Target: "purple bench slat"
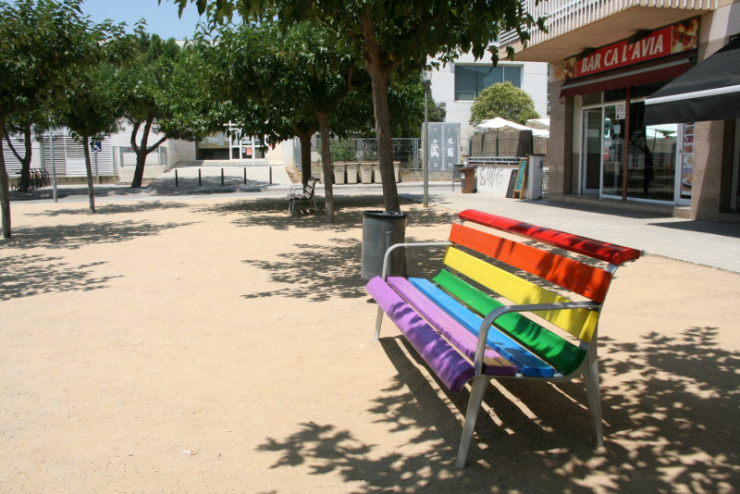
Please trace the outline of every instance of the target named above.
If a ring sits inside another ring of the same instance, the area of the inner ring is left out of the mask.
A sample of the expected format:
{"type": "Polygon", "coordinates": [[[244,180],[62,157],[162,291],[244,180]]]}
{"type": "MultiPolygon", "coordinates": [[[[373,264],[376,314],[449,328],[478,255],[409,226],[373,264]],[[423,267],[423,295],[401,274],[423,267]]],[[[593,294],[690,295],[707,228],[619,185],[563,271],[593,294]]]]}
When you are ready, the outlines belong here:
{"type": "MultiPolygon", "coordinates": [[[[387,281],[390,286],[418,312],[427,322],[447,339],[470,360],[474,360],[478,339],[411,284],[407,279],[400,277],[389,277],[387,281]]],[[[488,375],[509,376],[516,375],[517,368],[494,350],[487,348],[485,352],[484,367],[483,372],[488,375]]]]}
{"type": "Polygon", "coordinates": [[[445,385],[453,392],[459,392],[466,382],[473,377],[475,373],[472,365],[433,329],[385,282],[379,277],[375,277],[367,284],[367,290],[383,310],[390,318],[445,385]]]}

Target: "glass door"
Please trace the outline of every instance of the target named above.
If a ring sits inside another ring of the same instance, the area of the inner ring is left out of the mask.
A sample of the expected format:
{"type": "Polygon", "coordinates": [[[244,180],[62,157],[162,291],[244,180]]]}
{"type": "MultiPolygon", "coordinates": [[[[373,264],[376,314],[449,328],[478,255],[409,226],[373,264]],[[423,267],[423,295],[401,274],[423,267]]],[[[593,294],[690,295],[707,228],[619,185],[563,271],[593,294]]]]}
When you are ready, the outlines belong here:
{"type": "Polygon", "coordinates": [[[624,150],[624,134],[626,130],[624,127],[624,112],[615,105],[604,107],[605,132],[603,150],[602,187],[601,193],[604,196],[622,197],[623,183],[624,150]]]}
{"type": "Polygon", "coordinates": [[[580,190],[584,194],[598,194],[600,186],[600,175],[602,154],[603,150],[602,145],[602,127],[603,123],[602,108],[592,109],[584,110],[583,130],[584,128],[580,190]]]}

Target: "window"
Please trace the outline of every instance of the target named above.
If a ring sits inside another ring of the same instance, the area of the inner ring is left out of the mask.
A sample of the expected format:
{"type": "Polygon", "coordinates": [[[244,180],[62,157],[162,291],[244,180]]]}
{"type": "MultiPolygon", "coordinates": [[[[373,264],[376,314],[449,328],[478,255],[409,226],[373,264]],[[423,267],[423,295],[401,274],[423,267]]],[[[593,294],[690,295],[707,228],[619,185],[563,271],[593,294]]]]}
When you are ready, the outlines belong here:
{"type": "Polygon", "coordinates": [[[455,65],[455,100],[474,100],[483,89],[494,84],[509,81],[516,87],[521,87],[522,71],[521,66],[501,66],[493,67],[489,65],[479,65],[475,66],[467,65],[455,65]]]}

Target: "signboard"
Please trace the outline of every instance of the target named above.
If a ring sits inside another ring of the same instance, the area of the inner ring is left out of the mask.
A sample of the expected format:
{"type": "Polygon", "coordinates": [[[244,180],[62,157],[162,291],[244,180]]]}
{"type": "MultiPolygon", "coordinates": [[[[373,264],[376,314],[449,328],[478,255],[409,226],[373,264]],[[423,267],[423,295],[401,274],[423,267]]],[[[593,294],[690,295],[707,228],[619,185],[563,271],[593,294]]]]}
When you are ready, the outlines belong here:
{"type": "Polygon", "coordinates": [[[528,163],[527,159],[521,159],[516,180],[514,188],[514,198],[523,198],[523,191],[526,179],[527,163],[528,163]]]}
{"type": "Polygon", "coordinates": [[[430,122],[428,130],[429,162],[429,170],[435,171],[450,170],[458,163],[459,151],[460,123],[442,123],[430,122]]]}
{"type": "Polygon", "coordinates": [[[579,60],[576,56],[566,59],[563,64],[562,75],[564,80],[583,77],[632,65],[695,49],[698,47],[698,17],[651,32],[645,36],[633,42],[626,40],[600,48],[579,60]]]}
{"type": "Polygon", "coordinates": [[[518,170],[512,170],[510,178],[508,188],[506,194],[506,198],[513,198],[515,185],[517,178],[518,174],[518,170]]]}
{"type": "Polygon", "coordinates": [[[684,124],[682,150],[683,157],[681,167],[680,197],[684,199],[690,199],[692,195],[694,155],[694,122],[684,124]]]}

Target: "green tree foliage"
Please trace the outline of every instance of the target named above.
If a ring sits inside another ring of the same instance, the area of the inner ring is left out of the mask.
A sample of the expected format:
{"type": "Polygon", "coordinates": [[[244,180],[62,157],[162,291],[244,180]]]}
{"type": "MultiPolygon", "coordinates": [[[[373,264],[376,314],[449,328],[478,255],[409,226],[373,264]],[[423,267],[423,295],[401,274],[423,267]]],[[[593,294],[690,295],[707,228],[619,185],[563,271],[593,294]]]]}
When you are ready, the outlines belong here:
{"type": "Polygon", "coordinates": [[[216,124],[214,119],[222,114],[211,110],[215,108],[207,102],[208,92],[203,89],[203,83],[214,84],[215,80],[205,78],[203,73],[190,71],[182,68],[192,62],[174,39],[164,40],[157,35],[146,33],[144,24],[140,23],[136,27],[133,35],[127,37],[126,44],[131,57],[122,67],[117,76],[120,90],[119,96],[126,120],[131,126],[130,144],[137,158],[131,188],[139,188],[142,184],[147,156],[168,139],[173,138],[192,140],[203,137],[222,124],[223,120],[216,124]],[[162,135],[154,142],[150,142],[152,131],[162,135]]]}
{"type": "Polygon", "coordinates": [[[528,119],[539,118],[531,98],[526,92],[508,82],[494,84],[481,91],[471,107],[471,113],[470,124],[474,126],[485,120],[499,117],[524,125],[528,119]]]}
{"type": "MultiPolygon", "coordinates": [[[[96,65],[80,67],[68,72],[64,89],[65,104],[57,113],[58,122],[68,127],[75,139],[83,145],[85,160],[90,212],[95,214],[95,206],[92,163],[91,156],[91,144],[118,129],[118,123],[122,115],[120,104],[117,74],[114,66],[105,60],[96,65]]],[[[100,45],[102,55],[106,46],[100,45]]]]}
{"type": "MultiPolygon", "coordinates": [[[[356,66],[352,53],[338,48],[324,30],[305,22],[285,27],[272,23],[257,25],[244,24],[236,28],[225,28],[218,33],[218,42],[213,44],[208,59],[219,75],[220,99],[228,102],[231,112],[231,118],[245,133],[265,136],[267,144],[274,144],[296,136],[301,140],[303,182],[306,183],[311,174],[311,155],[310,138],[320,129],[323,135],[330,135],[330,127],[336,134],[343,134],[363,119],[357,113],[351,114],[340,111],[342,103],[355,87],[365,85],[370,80],[356,66]]],[[[327,220],[333,222],[333,196],[331,183],[325,183],[327,220]]],[[[331,152],[328,147],[321,152],[325,176],[331,177],[331,152]]]]}
{"type": "Polygon", "coordinates": [[[467,0],[459,1],[411,0],[400,2],[389,2],[385,0],[174,0],[183,9],[190,3],[195,3],[200,13],[207,13],[214,20],[230,19],[235,10],[243,19],[269,23],[276,18],[289,25],[297,21],[309,21],[323,26],[335,35],[335,43],[349,45],[358,59],[362,60],[371,78],[375,120],[385,207],[387,211],[400,211],[400,204],[392,165],[391,130],[388,93],[388,85],[391,74],[399,70],[408,74],[426,63],[428,56],[450,61],[460,52],[472,52],[477,60],[489,54],[495,63],[498,51],[492,43],[504,30],[515,29],[524,41],[529,37],[524,30],[536,21],[523,10],[523,4],[516,0],[467,0]]]}
{"type": "MultiPolygon", "coordinates": [[[[95,62],[95,52],[86,40],[94,36],[101,42],[108,33],[110,25],[94,26],[89,20],[82,18],[79,6],[82,0],[66,0],[61,2],[50,0],[18,0],[13,3],[0,2],[0,136],[4,135],[8,120],[23,114],[28,114],[47,102],[56,100],[66,70],[75,65],[95,62]]],[[[9,181],[2,151],[3,145],[0,137],[0,200],[2,212],[3,238],[11,237],[11,224],[9,194],[9,181]]]]}

